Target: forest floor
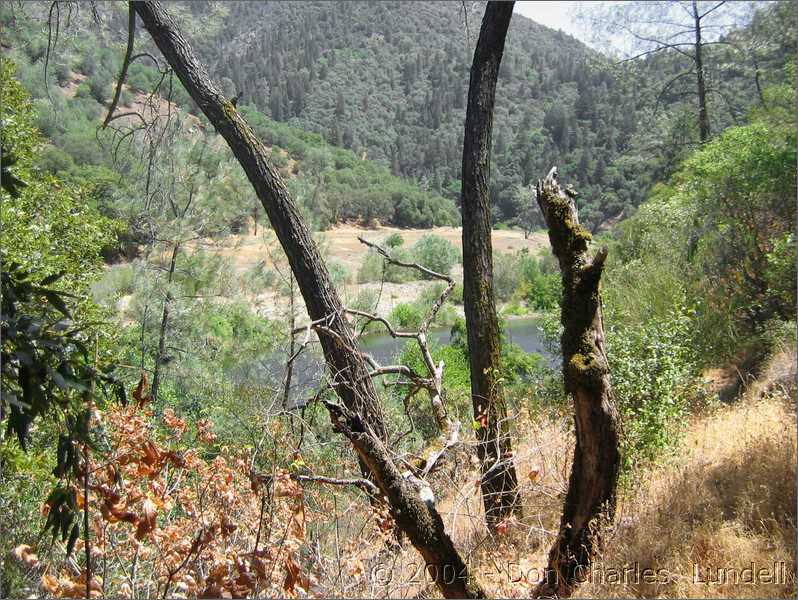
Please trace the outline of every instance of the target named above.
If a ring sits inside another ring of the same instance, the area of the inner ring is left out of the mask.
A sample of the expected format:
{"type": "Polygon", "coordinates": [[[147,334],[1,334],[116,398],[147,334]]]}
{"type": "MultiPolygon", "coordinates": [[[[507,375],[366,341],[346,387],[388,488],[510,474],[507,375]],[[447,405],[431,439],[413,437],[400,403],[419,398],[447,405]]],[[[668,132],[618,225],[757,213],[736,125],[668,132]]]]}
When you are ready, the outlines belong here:
{"type": "MultiPolygon", "coordinates": [[[[590,572],[590,579],[577,590],[576,597],[698,597],[703,598],[796,597],[795,541],[796,537],[796,354],[795,347],[784,349],[769,361],[758,378],[750,381],[731,404],[718,402],[692,416],[676,449],[659,464],[639,471],[634,485],[623,485],[613,528],[607,534],[605,547],[590,572]],[[643,578],[645,568],[656,574],[656,583],[643,578]]],[[[507,531],[493,540],[482,525],[482,507],[476,482],[477,468],[455,469],[438,506],[455,541],[490,597],[528,597],[543,567],[557,531],[573,450],[572,418],[566,413],[543,415],[518,415],[515,454],[523,504],[523,517],[508,523],[507,531]]],[[[407,543],[400,553],[390,557],[390,582],[383,586],[369,586],[369,595],[384,597],[437,597],[437,590],[424,582],[423,567],[416,552],[407,543]]],[[[378,552],[370,558],[371,574],[382,565],[378,552]]]]}

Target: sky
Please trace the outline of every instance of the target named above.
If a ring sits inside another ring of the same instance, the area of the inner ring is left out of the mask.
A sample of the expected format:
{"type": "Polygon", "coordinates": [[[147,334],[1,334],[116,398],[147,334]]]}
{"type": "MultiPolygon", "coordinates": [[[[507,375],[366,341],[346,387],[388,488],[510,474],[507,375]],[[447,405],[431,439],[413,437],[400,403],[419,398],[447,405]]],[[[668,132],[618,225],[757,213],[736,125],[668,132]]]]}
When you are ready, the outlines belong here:
{"type": "MultiPolygon", "coordinates": [[[[591,2],[542,0],[534,1],[516,1],[513,12],[522,15],[550,28],[563,31],[598,50],[618,52],[623,54],[631,51],[632,41],[628,36],[617,34],[602,44],[591,36],[585,23],[576,18],[577,11],[591,8],[591,2]]],[[[718,38],[732,24],[746,22],[751,13],[751,3],[738,2],[736,3],[727,3],[722,11],[715,12],[711,19],[716,29],[707,28],[703,36],[709,40],[718,38]]],[[[760,0],[752,4],[758,7],[771,4],[770,0],[760,0]]],[[[611,6],[623,3],[618,0],[611,0],[602,4],[611,6]]],[[[683,23],[684,15],[680,13],[681,19],[673,19],[683,23]]],[[[657,28],[657,24],[649,23],[647,26],[657,28]]],[[[705,8],[712,3],[701,2],[705,8]]]]}
{"type": "Polygon", "coordinates": [[[515,3],[514,12],[520,14],[555,30],[560,29],[584,42],[589,43],[583,25],[574,22],[573,15],[576,7],[579,3],[575,1],[559,1],[548,0],[544,1],[519,1],[515,3]]]}

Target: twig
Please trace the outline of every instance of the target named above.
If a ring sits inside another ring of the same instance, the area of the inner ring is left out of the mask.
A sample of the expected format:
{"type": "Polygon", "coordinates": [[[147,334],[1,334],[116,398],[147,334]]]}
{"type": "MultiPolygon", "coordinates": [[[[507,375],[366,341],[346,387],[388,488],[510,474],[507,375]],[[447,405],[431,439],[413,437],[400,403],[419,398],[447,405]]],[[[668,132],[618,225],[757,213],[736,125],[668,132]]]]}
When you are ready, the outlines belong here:
{"type": "Polygon", "coordinates": [[[358,239],[361,243],[373,249],[391,263],[398,266],[415,269],[431,277],[449,282],[454,281],[451,277],[432,270],[418,263],[401,261],[393,257],[383,248],[377,244],[370,242],[359,236],[358,239]]]}
{"type": "Polygon", "coordinates": [[[107,127],[116,108],[121,94],[123,85],[126,79],[128,68],[130,64],[133,50],[135,33],[135,26],[136,20],[135,11],[131,2],[129,6],[128,33],[127,46],[120,73],[117,83],[114,96],[103,124],[103,128],[107,127]]]}
{"type": "Polygon", "coordinates": [[[379,488],[372,482],[364,478],[344,479],[314,475],[291,474],[290,477],[296,481],[305,482],[315,482],[333,485],[345,486],[352,485],[358,487],[371,496],[379,496],[379,488]]]}

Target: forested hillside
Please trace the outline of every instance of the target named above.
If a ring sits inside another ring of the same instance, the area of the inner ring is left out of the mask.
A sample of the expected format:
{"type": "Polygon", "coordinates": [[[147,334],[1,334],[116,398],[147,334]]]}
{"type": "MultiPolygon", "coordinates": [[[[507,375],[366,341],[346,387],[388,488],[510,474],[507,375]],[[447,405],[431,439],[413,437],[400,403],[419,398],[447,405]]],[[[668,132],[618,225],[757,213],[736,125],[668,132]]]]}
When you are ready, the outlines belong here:
{"type": "MultiPolygon", "coordinates": [[[[425,227],[455,223],[459,189],[465,87],[482,5],[445,2],[422,4],[382,3],[194,2],[175,6],[225,93],[238,100],[266,142],[284,150],[308,192],[302,200],[321,227],[349,219],[425,227]],[[208,27],[196,28],[193,18],[203,18],[208,27]],[[386,169],[405,180],[387,177],[386,169]]],[[[542,224],[530,187],[553,164],[579,187],[582,219],[594,232],[601,224],[632,213],[656,182],[669,173],[698,139],[691,80],[674,77],[686,71],[684,59],[676,51],[653,55],[631,63],[615,63],[570,37],[518,16],[512,23],[498,83],[491,188],[495,221],[531,230],[542,224]]],[[[5,9],[6,41],[33,96],[54,104],[40,104],[43,131],[60,151],[85,164],[101,165],[106,157],[86,155],[84,140],[93,134],[87,126],[102,115],[99,106],[111,99],[111,82],[121,63],[126,18],[120,5],[97,5],[97,13],[76,9],[71,30],[53,39],[58,50],[48,73],[52,85],[45,90],[43,74],[28,69],[48,59],[46,43],[36,34],[47,15],[43,4],[25,11],[5,9]],[[52,120],[62,107],[77,119],[52,120]],[[101,36],[80,35],[96,26],[101,36]]],[[[795,41],[781,30],[787,6],[779,5],[758,12],[752,25],[728,36],[734,45],[708,46],[705,67],[713,87],[710,116],[715,132],[738,121],[759,98],[756,90],[778,81],[785,59],[795,48],[795,41]]],[[[162,78],[152,61],[140,60],[132,64],[123,102],[154,89],[162,78]]],[[[178,105],[204,119],[177,81],[170,92],[178,105]]],[[[60,154],[53,168],[66,166],[60,154]]]]}
{"type": "MultiPolygon", "coordinates": [[[[243,102],[253,103],[268,116],[323,135],[329,141],[389,166],[392,172],[416,179],[422,186],[456,200],[458,193],[467,76],[482,9],[481,3],[439,2],[431,3],[371,2],[331,4],[324,2],[231,2],[202,53],[230,94],[243,93],[243,102]]],[[[696,133],[687,82],[659,98],[661,86],[686,68],[678,53],[652,56],[639,64],[617,65],[569,36],[542,26],[519,15],[512,21],[499,77],[496,109],[491,194],[496,219],[512,224],[537,219],[525,213],[529,198],[528,186],[556,163],[564,176],[580,184],[582,219],[593,227],[638,205],[658,178],[667,173],[696,133]]],[[[749,58],[724,45],[709,48],[705,69],[720,93],[712,99],[715,130],[735,122],[756,100],[749,58]]],[[[784,19],[777,11],[758,17],[756,37],[773,42],[758,48],[761,86],[777,81],[784,59],[795,48],[793,39],[779,34],[784,19]]],[[[194,15],[204,14],[203,3],[194,3],[194,15]]]]}

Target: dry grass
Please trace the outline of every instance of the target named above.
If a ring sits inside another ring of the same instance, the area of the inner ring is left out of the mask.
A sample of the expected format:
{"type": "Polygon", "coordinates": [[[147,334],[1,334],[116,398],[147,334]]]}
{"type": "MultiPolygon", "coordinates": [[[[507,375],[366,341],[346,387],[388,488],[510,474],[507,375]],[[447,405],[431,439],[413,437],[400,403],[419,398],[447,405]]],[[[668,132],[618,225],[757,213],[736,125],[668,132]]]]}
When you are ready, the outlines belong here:
{"type": "MultiPolygon", "coordinates": [[[[783,349],[766,364],[759,378],[749,385],[735,406],[722,406],[712,414],[696,417],[672,459],[642,474],[635,488],[622,492],[615,526],[608,536],[604,550],[591,571],[595,575],[577,590],[578,597],[696,597],[707,598],[794,597],[796,593],[796,430],[795,401],[796,353],[794,347],[783,349]],[[655,583],[644,580],[640,574],[646,569],[660,570],[655,583]],[[749,583],[760,569],[765,569],[756,583],[749,583]],[[768,582],[763,575],[767,573],[779,579],[768,582]]],[[[568,462],[573,446],[569,418],[532,427],[529,435],[519,441],[519,472],[526,485],[524,517],[515,531],[472,555],[472,564],[491,595],[502,597],[523,597],[529,594],[546,561],[553,537],[548,533],[557,529],[567,477],[568,462]],[[526,477],[531,464],[546,465],[533,485],[526,477]]]]}
{"type": "Polygon", "coordinates": [[[583,586],[578,593],[587,597],[794,597],[795,589],[796,492],[795,486],[796,444],[794,405],[780,394],[774,394],[750,404],[727,408],[693,426],[680,451],[670,464],[656,468],[647,475],[638,490],[624,498],[620,508],[619,523],[600,561],[604,568],[622,569],[626,566],[666,570],[668,581],[651,583],[634,581],[615,583],[596,581],[583,586]],[[718,569],[736,569],[741,576],[748,577],[742,570],[753,566],[773,570],[774,563],[784,565],[785,581],[752,585],[729,578],[726,583],[707,583],[707,568],[716,579],[718,569]]]}
{"type": "MultiPolygon", "coordinates": [[[[579,597],[675,597],[730,598],[795,596],[796,498],[795,348],[790,348],[775,356],[734,406],[722,405],[713,412],[695,417],[679,447],[668,462],[640,473],[636,487],[622,491],[615,525],[607,536],[604,550],[591,571],[595,576],[576,590],[579,597]],[[751,564],[779,577],[777,582],[747,583],[751,564]],[[727,569],[725,582],[704,583],[708,576],[717,579],[719,569],[727,569]],[[657,573],[657,583],[642,580],[645,568],[657,573]]],[[[541,574],[558,528],[574,444],[571,417],[567,414],[544,416],[518,415],[516,438],[516,462],[523,501],[523,517],[509,524],[505,535],[490,537],[484,526],[475,465],[463,457],[438,476],[435,487],[442,497],[437,504],[455,541],[474,573],[491,597],[528,597],[541,574]]],[[[418,555],[407,542],[399,552],[376,549],[365,562],[368,570],[385,565],[391,571],[391,582],[384,586],[368,585],[369,576],[364,573],[362,587],[350,591],[367,593],[371,597],[439,597],[436,586],[424,583],[418,555]]]]}

